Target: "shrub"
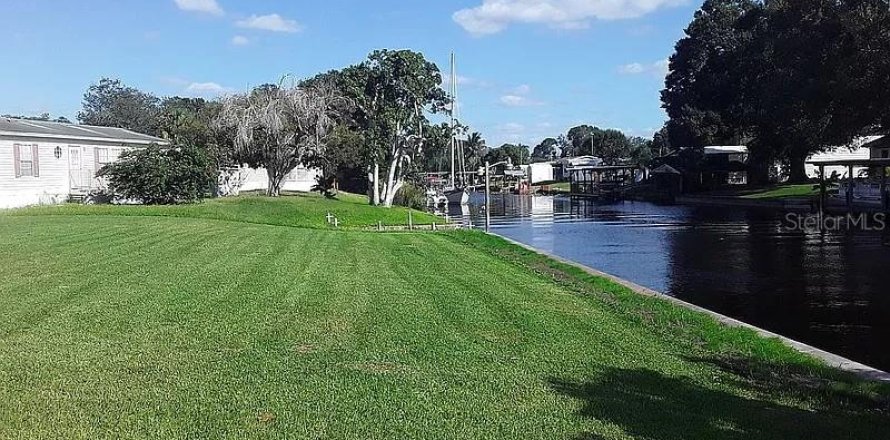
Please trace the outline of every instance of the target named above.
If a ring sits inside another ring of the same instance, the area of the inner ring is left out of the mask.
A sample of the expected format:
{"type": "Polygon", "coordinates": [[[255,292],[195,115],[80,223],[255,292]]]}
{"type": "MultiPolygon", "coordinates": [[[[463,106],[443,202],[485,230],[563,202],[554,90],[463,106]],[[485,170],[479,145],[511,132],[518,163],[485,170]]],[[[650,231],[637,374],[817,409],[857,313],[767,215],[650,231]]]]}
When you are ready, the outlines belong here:
{"type": "Polygon", "coordinates": [[[335,198],[337,194],[335,186],[336,180],[336,176],[326,174],[322,174],[315,177],[316,183],[311,189],[313,191],[318,192],[325,197],[331,199],[335,198]]]}
{"type": "Polygon", "coordinates": [[[420,210],[426,209],[427,203],[427,197],[424,188],[414,183],[408,182],[397,192],[392,202],[397,205],[420,210]]]}
{"type": "Polygon", "coordinates": [[[204,150],[196,147],[164,147],[153,145],[147,147],[130,150],[122,154],[119,160],[101,168],[97,175],[108,179],[109,190],[117,197],[139,200],[146,204],[171,204],[192,202],[202,199],[212,192],[216,178],[213,165],[204,150]]]}

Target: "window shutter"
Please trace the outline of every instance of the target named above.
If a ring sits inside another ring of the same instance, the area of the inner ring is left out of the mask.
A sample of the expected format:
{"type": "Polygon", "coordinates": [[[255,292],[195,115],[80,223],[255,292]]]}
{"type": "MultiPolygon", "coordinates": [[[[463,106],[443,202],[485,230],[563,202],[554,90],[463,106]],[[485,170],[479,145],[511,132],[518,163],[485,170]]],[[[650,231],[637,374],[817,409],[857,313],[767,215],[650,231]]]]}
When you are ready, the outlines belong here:
{"type": "Polygon", "coordinates": [[[13,157],[15,176],[16,178],[21,177],[20,148],[20,144],[14,144],[13,149],[14,159],[13,157]]]}
{"type": "Polygon", "coordinates": [[[94,174],[98,172],[100,168],[100,164],[99,157],[100,148],[96,147],[93,151],[94,155],[94,174]]]}
{"type": "Polygon", "coordinates": [[[40,173],[39,172],[39,148],[37,144],[33,144],[31,147],[32,149],[32,173],[33,177],[39,177],[40,173]]]}

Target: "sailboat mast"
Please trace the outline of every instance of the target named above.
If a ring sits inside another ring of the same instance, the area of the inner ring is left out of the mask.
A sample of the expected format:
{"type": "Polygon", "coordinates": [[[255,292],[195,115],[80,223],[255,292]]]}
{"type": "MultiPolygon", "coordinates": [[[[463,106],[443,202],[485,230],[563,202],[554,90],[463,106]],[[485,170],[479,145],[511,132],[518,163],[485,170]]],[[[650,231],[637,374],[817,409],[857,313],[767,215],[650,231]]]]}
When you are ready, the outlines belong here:
{"type": "Polygon", "coordinates": [[[451,175],[450,175],[452,187],[457,187],[457,182],[455,172],[456,144],[455,135],[456,120],[455,113],[457,104],[456,91],[456,79],[455,56],[453,51],[451,54],[451,64],[450,85],[451,105],[450,109],[451,143],[451,175]]]}

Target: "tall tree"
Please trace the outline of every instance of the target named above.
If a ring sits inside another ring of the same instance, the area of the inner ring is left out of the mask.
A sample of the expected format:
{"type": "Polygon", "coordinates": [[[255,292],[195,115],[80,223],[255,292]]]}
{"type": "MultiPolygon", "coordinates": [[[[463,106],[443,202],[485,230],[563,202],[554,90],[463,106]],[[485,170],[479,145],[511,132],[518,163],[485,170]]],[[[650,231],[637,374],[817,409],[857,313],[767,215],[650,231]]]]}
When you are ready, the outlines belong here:
{"type": "Polygon", "coordinates": [[[481,166],[484,156],[487,152],[487,148],[485,140],[480,132],[473,132],[468,135],[466,140],[462,145],[466,155],[467,161],[467,169],[472,170],[476,169],[481,166]]]}
{"type": "Polygon", "coordinates": [[[91,85],[83,97],[82,109],[76,117],[82,124],[123,128],[146,134],[157,135],[157,115],[159,111],[159,99],[153,95],[125,85],[118,79],[102,78],[98,83],[91,85]]]}
{"type": "Polygon", "coordinates": [[[504,144],[501,147],[489,150],[483,159],[491,163],[495,163],[509,160],[514,165],[524,165],[529,163],[530,155],[530,151],[528,146],[521,144],[504,144]]]}
{"type": "Polygon", "coordinates": [[[582,125],[571,128],[568,132],[567,137],[569,144],[569,148],[564,149],[562,153],[563,157],[570,157],[584,154],[584,150],[589,151],[589,144],[594,128],[594,127],[587,125],[582,125]]]}
{"type": "Polygon", "coordinates": [[[358,65],[348,67],[340,71],[330,72],[315,80],[331,80],[356,104],[353,116],[354,125],[364,138],[367,146],[368,176],[372,203],[392,206],[395,195],[404,184],[406,179],[416,168],[416,163],[422,156],[429,124],[428,114],[444,111],[449,101],[441,87],[442,78],[438,67],[424,58],[422,54],[408,50],[380,50],[372,52],[366,61],[358,65]]]}
{"type": "Polygon", "coordinates": [[[611,129],[601,129],[594,126],[587,144],[590,150],[585,150],[585,153],[603,159],[604,163],[612,165],[617,164],[628,158],[631,149],[631,145],[627,136],[619,130],[611,129]]]}
{"type": "Polygon", "coordinates": [[[328,136],[335,126],[335,121],[347,103],[334,89],[322,86],[308,87],[291,86],[282,83],[278,85],[266,85],[258,87],[249,93],[233,95],[223,99],[220,113],[215,124],[222,131],[233,136],[235,155],[251,167],[266,169],[269,182],[267,192],[268,196],[278,196],[284,178],[300,164],[309,163],[324,150],[328,136]]]}
{"type": "Polygon", "coordinates": [[[788,165],[792,182],[806,179],[804,163],[809,155],[835,145],[843,145],[882,121],[887,108],[886,80],[890,80],[890,69],[886,54],[890,46],[890,25],[887,0],[775,0],[760,2],[749,0],[707,0],[686,31],[686,37],[677,43],[662,99],[670,119],[666,127],[673,145],[699,146],[708,143],[728,142],[748,144],[754,172],[748,177],[754,182],[765,180],[767,165],[780,158],[788,165]]]}
{"type": "Polygon", "coordinates": [[[558,141],[554,138],[545,138],[540,144],[536,146],[532,152],[531,159],[543,161],[550,160],[554,157],[557,151],[558,141]]]}

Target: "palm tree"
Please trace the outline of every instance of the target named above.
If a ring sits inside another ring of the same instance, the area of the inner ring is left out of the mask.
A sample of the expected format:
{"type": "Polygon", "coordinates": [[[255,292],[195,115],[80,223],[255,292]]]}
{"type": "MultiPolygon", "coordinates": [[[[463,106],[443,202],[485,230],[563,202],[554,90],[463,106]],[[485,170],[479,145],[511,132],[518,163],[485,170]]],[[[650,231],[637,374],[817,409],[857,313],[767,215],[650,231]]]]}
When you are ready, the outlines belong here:
{"type": "Polygon", "coordinates": [[[485,141],[480,132],[472,132],[467,138],[465,145],[467,168],[472,170],[477,168],[480,166],[487,149],[485,141]]]}

